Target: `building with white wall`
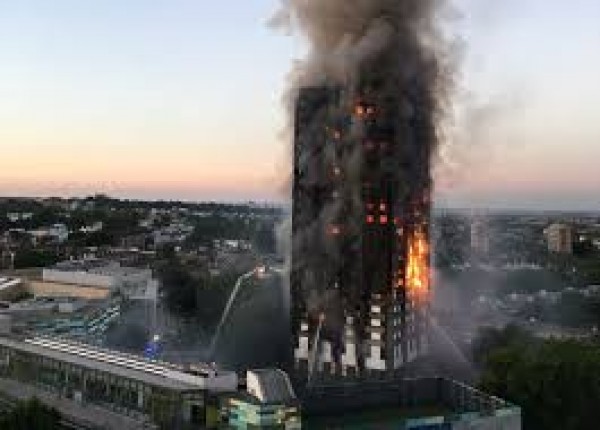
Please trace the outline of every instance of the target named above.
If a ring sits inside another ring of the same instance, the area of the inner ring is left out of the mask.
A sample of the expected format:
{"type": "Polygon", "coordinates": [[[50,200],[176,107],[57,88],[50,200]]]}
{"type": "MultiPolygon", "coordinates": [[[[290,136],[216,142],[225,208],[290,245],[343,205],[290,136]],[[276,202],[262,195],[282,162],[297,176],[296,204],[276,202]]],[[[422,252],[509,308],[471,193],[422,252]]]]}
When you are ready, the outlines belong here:
{"type": "Polygon", "coordinates": [[[152,278],[152,270],[121,266],[119,262],[99,260],[77,260],[59,263],[53,267],[43,269],[43,281],[61,284],[68,284],[108,289],[112,291],[118,291],[127,296],[147,296],[147,290],[156,291],[157,281],[152,278]]]}

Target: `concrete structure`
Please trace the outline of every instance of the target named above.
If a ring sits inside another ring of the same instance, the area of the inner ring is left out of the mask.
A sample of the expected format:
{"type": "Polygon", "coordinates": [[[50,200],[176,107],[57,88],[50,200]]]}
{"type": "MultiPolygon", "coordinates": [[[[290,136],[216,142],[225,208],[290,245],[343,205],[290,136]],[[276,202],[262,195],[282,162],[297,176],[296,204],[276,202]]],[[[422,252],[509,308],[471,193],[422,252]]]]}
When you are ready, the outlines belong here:
{"type": "Polygon", "coordinates": [[[9,221],[14,222],[29,220],[33,218],[33,213],[29,212],[13,212],[11,213],[7,213],[6,215],[9,221]]]}
{"type": "Polygon", "coordinates": [[[10,318],[11,324],[15,331],[26,333],[37,333],[43,335],[58,335],[97,344],[102,342],[108,329],[120,320],[122,300],[118,297],[105,300],[85,300],[66,297],[38,297],[7,304],[0,311],[0,316],[10,318]]]}
{"type": "Polygon", "coordinates": [[[559,223],[549,225],[544,231],[544,234],[546,238],[549,252],[564,254],[572,254],[573,250],[573,230],[571,226],[559,223]]]}
{"type": "Polygon", "coordinates": [[[487,222],[482,217],[476,217],[472,219],[470,227],[470,237],[471,249],[474,254],[474,257],[482,257],[486,256],[489,252],[490,243],[487,222]]]}
{"type": "Polygon", "coordinates": [[[308,378],[345,378],[368,374],[374,378],[391,377],[408,363],[427,352],[428,344],[427,332],[430,288],[429,248],[430,188],[430,165],[428,144],[421,144],[420,124],[422,112],[415,108],[413,125],[397,125],[399,101],[396,105],[376,91],[361,93],[362,88],[322,87],[302,88],[298,100],[295,119],[292,270],[291,274],[293,331],[295,339],[294,359],[298,374],[308,374],[308,378]]]}
{"type": "Polygon", "coordinates": [[[99,260],[84,260],[68,261],[60,263],[51,268],[44,268],[42,275],[43,281],[61,285],[76,285],[107,290],[111,292],[119,292],[126,296],[146,296],[148,289],[155,291],[157,287],[157,281],[152,278],[152,271],[148,269],[141,269],[121,266],[118,262],[99,260]]]}
{"type": "Polygon", "coordinates": [[[229,428],[243,430],[255,428],[263,428],[287,430],[301,429],[300,406],[287,374],[280,369],[264,369],[246,371],[246,391],[240,391],[233,395],[225,397],[222,403],[222,408],[225,419],[223,424],[229,428]]]}
{"type": "Polygon", "coordinates": [[[66,283],[49,282],[31,279],[25,282],[27,292],[28,291],[36,297],[52,297],[56,298],[65,297],[92,300],[103,300],[109,297],[112,289],[104,287],[83,286],[81,285],[66,283]]]}
{"type": "Polygon", "coordinates": [[[22,279],[18,278],[10,277],[0,276],[0,300],[12,300],[24,291],[23,283],[22,279]]]}
{"type": "Polygon", "coordinates": [[[194,227],[192,226],[180,223],[172,223],[170,225],[160,229],[153,231],[153,238],[155,246],[162,246],[168,244],[176,244],[184,242],[190,235],[194,230],[194,227]]]}
{"type": "Polygon", "coordinates": [[[78,230],[82,233],[88,234],[102,231],[103,227],[103,222],[99,221],[87,226],[83,226],[78,230]]]}
{"type": "Polygon", "coordinates": [[[55,224],[50,227],[42,228],[34,230],[28,232],[32,237],[35,242],[48,238],[55,240],[60,243],[65,242],[69,236],[69,232],[67,226],[63,224],[55,224]]]}
{"type": "Polygon", "coordinates": [[[104,335],[110,326],[114,324],[118,321],[121,314],[121,305],[119,301],[112,301],[100,303],[96,305],[85,301],[72,301],[59,301],[53,313],[44,315],[29,322],[28,328],[33,330],[37,333],[45,335],[55,335],[66,336],[72,339],[79,339],[94,343],[102,341],[104,335]]]}
{"type": "Polygon", "coordinates": [[[311,430],[330,429],[357,429],[440,430],[521,430],[521,412],[520,408],[461,383],[452,380],[440,378],[423,378],[381,382],[372,381],[334,386],[316,386],[302,396],[303,416],[303,425],[311,430]]]}
{"type": "Polygon", "coordinates": [[[20,339],[0,336],[0,378],[19,381],[22,385],[63,397],[81,405],[90,404],[133,418],[139,422],[153,422],[161,428],[182,429],[191,424],[201,427],[205,425],[211,402],[210,396],[225,392],[231,392],[237,389],[237,375],[233,372],[224,372],[207,365],[199,364],[193,367],[185,368],[162,362],[149,361],[137,356],[112,351],[58,338],[38,337],[20,339]]]}
{"type": "Polygon", "coordinates": [[[12,319],[10,315],[0,314],[0,336],[5,336],[9,335],[12,331],[12,319]]]}

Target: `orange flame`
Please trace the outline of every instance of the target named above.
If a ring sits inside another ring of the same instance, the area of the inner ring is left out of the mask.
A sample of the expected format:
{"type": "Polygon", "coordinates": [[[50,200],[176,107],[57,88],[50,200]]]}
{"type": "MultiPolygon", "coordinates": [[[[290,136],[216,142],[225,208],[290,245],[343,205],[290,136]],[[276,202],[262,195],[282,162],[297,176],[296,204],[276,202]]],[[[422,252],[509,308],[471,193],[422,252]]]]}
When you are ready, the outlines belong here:
{"type": "Polygon", "coordinates": [[[341,227],[338,225],[332,224],[328,226],[327,231],[328,235],[333,236],[339,236],[341,233],[341,227]]]}
{"type": "Polygon", "coordinates": [[[366,108],[361,104],[357,104],[354,109],[354,114],[360,118],[364,117],[366,113],[366,108]]]}
{"type": "Polygon", "coordinates": [[[429,246],[425,234],[421,231],[417,229],[409,239],[406,272],[406,287],[408,292],[413,294],[417,298],[425,298],[428,296],[430,279],[429,276],[429,246]]]}

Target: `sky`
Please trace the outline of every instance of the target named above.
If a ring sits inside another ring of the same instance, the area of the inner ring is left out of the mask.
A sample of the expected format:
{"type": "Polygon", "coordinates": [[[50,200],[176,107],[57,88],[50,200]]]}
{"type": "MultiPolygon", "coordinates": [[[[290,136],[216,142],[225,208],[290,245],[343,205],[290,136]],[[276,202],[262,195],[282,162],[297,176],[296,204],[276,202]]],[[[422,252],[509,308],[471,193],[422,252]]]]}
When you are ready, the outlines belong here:
{"type": "MultiPolygon", "coordinates": [[[[282,200],[288,171],[285,160],[289,144],[281,138],[286,119],[282,103],[287,73],[294,59],[303,56],[304,43],[265,25],[278,6],[278,0],[85,0],[0,0],[0,195],[43,195],[76,196],[99,192],[130,198],[202,200],[282,200]]],[[[450,127],[436,178],[436,199],[442,206],[559,209],[600,209],[600,123],[597,119],[600,106],[600,3],[596,0],[458,0],[446,25],[456,41],[462,59],[456,98],[456,122],[450,127]]]]}

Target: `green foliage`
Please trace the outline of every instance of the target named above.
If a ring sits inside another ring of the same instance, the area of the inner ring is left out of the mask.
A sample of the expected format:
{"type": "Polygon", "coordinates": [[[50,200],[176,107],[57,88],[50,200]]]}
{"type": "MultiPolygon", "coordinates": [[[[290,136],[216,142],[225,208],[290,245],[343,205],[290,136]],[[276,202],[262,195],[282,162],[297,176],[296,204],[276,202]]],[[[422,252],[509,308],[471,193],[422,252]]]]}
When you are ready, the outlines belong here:
{"type": "Polygon", "coordinates": [[[7,430],[56,430],[60,429],[60,414],[56,409],[47,407],[36,398],[30,400],[19,402],[14,409],[0,417],[0,429],[7,430]]]}
{"type": "Polygon", "coordinates": [[[188,243],[202,243],[206,244],[210,243],[215,239],[242,239],[249,240],[251,235],[252,229],[247,219],[241,218],[230,218],[219,215],[208,216],[210,217],[199,218],[194,220],[194,230],[188,239],[188,243]]]}
{"type": "Polygon", "coordinates": [[[505,329],[501,330],[493,328],[486,328],[480,329],[478,336],[473,344],[472,353],[474,362],[479,365],[483,365],[487,359],[489,352],[502,348],[524,345],[534,341],[533,337],[530,333],[516,325],[508,325],[505,329]]]}
{"type": "Polygon", "coordinates": [[[600,250],[586,248],[583,244],[577,244],[574,250],[574,255],[558,254],[548,256],[548,267],[552,268],[557,273],[570,282],[573,286],[582,287],[592,284],[600,284],[600,250]]]}
{"type": "Polygon", "coordinates": [[[23,290],[21,290],[14,296],[13,301],[16,302],[22,301],[29,300],[34,298],[34,294],[29,291],[23,290]]]}
{"type": "Polygon", "coordinates": [[[600,346],[592,343],[553,340],[537,341],[511,328],[503,331],[498,331],[490,337],[488,332],[487,338],[496,340],[484,356],[485,365],[481,378],[481,386],[484,390],[521,406],[523,412],[524,428],[534,430],[595,430],[600,419],[600,355],[600,346]]]}
{"type": "Polygon", "coordinates": [[[580,258],[576,259],[574,264],[576,272],[577,273],[581,283],[585,285],[588,284],[600,284],[600,256],[597,252],[585,258],[580,258]]]}
{"type": "Polygon", "coordinates": [[[56,263],[61,260],[55,252],[49,251],[31,249],[31,250],[16,251],[14,264],[16,269],[47,267],[56,263]]]}

